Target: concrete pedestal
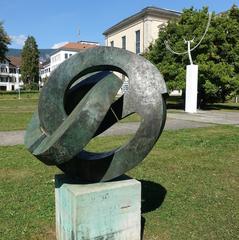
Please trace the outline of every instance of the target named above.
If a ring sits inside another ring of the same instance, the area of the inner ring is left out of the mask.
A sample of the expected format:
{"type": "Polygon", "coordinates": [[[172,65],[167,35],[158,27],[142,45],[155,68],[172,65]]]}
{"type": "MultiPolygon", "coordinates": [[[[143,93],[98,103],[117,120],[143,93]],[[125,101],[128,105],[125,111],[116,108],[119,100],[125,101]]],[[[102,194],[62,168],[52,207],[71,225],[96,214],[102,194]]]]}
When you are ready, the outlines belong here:
{"type": "Polygon", "coordinates": [[[111,239],[118,240],[140,240],[141,200],[141,183],[136,180],[125,177],[121,179],[109,182],[89,184],[79,184],[66,177],[65,175],[56,175],[55,180],[56,185],[55,190],[56,212],[56,228],[57,240],[107,240],[111,239]]]}
{"type": "Polygon", "coordinates": [[[185,108],[185,112],[192,113],[196,113],[197,111],[197,101],[198,83],[198,65],[188,65],[186,71],[186,91],[185,108]]]}

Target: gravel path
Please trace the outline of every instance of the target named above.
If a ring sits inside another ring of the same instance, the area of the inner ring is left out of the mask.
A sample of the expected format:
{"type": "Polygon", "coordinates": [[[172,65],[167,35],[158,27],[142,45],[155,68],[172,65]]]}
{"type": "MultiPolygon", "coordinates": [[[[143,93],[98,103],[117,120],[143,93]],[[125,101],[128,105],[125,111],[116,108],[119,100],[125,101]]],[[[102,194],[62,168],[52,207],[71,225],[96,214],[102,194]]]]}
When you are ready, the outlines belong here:
{"type": "Polygon", "coordinates": [[[25,131],[7,131],[5,132],[0,132],[0,146],[8,146],[20,144],[23,144],[25,131]]]}
{"type": "Polygon", "coordinates": [[[210,111],[199,111],[195,114],[191,114],[183,112],[175,113],[168,113],[168,117],[171,118],[181,120],[185,120],[201,122],[208,123],[222,124],[239,125],[239,111],[224,111],[212,110],[210,111]]]}

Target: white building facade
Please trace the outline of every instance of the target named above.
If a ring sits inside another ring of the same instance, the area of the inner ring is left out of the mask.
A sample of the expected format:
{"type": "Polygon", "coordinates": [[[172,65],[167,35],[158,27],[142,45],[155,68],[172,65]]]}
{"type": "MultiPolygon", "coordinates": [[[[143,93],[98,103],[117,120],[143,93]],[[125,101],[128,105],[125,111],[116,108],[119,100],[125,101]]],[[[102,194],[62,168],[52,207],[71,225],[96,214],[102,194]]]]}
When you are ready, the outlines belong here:
{"type": "Polygon", "coordinates": [[[50,71],[52,71],[56,69],[59,64],[60,64],[69,58],[77,53],[77,51],[71,50],[60,49],[58,50],[54,53],[51,55],[50,60],[50,71]]]}
{"type": "Polygon", "coordinates": [[[49,77],[52,71],[54,71],[59,65],[60,64],[72,56],[85,49],[91,48],[99,46],[99,43],[95,42],[83,41],[79,41],[81,42],[70,42],[61,47],[57,49],[51,54],[50,53],[50,58],[49,62],[43,63],[40,72],[40,77],[41,81],[43,81],[49,77]]]}
{"type": "Polygon", "coordinates": [[[11,91],[18,90],[23,84],[23,83],[20,79],[21,76],[20,71],[20,66],[18,66],[9,58],[5,58],[4,60],[0,61],[0,90],[3,91],[11,91]]]}
{"type": "Polygon", "coordinates": [[[61,47],[51,54],[50,59],[50,72],[51,72],[56,69],[57,66],[72,56],[85,49],[91,48],[99,46],[99,43],[93,42],[84,41],[80,41],[80,42],[73,43],[75,42],[70,42],[61,47]]]}
{"type": "Polygon", "coordinates": [[[40,73],[40,81],[44,81],[44,80],[48,79],[48,78],[50,74],[50,61],[48,60],[49,61],[42,63],[41,61],[40,64],[40,71],[39,69],[40,73]]]}
{"type": "Polygon", "coordinates": [[[165,25],[169,20],[174,19],[179,17],[181,13],[176,11],[165,9],[153,7],[147,7],[141,11],[125,19],[106,30],[103,34],[105,37],[105,45],[115,47],[122,48],[137,54],[141,54],[145,52],[151,43],[157,39],[161,27],[165,25]]]}
{"type": "MultiPolygon", "coordinates": [[[[181,13],[176,11],[165,9],[153,7],[147,7],[141,11],[123,20],[106,30],[103,34],[105,37],[105,45],[108,46],[122,48],[137,54],[142,54],[148,49],[149,45],[155,41],[158,37],[159,32],[161,28],[167,24],[169,20],[173,19],[177,19],[181,13]]],[[[116,73],[116,75],[121,76],[124,81],[123,85],[119,94],[121,94],[127,91],[129,86],[127,77],[116,73]]]]}

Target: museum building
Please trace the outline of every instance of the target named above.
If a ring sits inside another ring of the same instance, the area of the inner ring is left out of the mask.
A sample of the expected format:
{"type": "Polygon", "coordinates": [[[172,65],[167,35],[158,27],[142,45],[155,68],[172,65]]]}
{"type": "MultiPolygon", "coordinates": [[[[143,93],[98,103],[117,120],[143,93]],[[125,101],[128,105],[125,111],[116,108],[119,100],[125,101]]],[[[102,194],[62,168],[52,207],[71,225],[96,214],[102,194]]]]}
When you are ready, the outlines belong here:
{"type": "Polygon", "coordinates": [[[159,31],[169,20],[177,18],[181,15],[181,13],[173,10],[166,9],[154,7],[147,7],[139,12],[123,20],[104,31],[103,35],[105,36],[105,45],[115,47],[122,48],[137,54],[141,54],[145,52],[151,43],[158,38],[159,31]]]}

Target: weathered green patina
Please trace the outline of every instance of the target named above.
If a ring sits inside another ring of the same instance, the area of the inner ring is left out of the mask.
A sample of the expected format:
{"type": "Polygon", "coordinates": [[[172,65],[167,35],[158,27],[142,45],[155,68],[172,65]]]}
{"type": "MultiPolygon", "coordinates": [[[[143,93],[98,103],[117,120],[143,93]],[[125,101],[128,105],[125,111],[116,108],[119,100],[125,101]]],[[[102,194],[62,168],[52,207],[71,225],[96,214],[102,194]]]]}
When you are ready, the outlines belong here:
{"type": "Polygon", "coordinates": [[[132,240],[140,240],[140,224],[141,216],[140,212],[141,204],[141,183],[137,180],[124,177],[108,182],[101,183],[81,184],[76,180],[75,182],[64,175],[55,175],[56,225],[56,234],[57,240],[107,240],[127,239],[132,240]]]}
{"type": "Polygon", "coordinates": [[[56,165],[66,173],[87,181],[107,181],[123,174],[135,166],[146,157],[158,139],[163,129],[166,117],[166,109],[163,94],[167,92],[163,78],[156,67],[142,57],[121,49],[105,47],[97,47],[77,54],[61,64],[52,74],[42,90],[40,96],[38,108],[30,123],[25,136],[25,144],[31,153],[43,162],[49,165],[56,165]],[[103,132],[118,120],[136,112],[141,116],[142,120],[139,128],[133,138],[126,144],[109,152],[99,153],[86,152],[84,148],[93,137],[103,132]],[[116,71],[125,75],[129,78],[129,90],[119,99],[115,100],[116,95],[124,82],[111,71],[116,71]]]}

